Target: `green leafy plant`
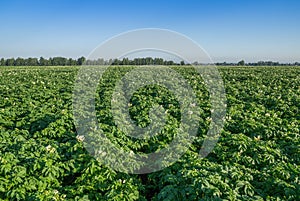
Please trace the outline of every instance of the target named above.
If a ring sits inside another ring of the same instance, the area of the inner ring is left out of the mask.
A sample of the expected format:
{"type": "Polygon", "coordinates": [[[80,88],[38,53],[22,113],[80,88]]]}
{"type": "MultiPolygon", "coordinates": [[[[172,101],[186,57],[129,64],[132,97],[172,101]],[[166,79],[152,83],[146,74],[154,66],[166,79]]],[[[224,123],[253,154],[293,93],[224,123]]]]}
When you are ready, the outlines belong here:
{"type": "MultiPolygon", "coordinates": [[[[228,100],[226,122],[220,138],[213,151],[205,158],[199,158],[199,152],[210,123],[210,111],[209,94],[201,77],[191,67],[183,66],[172,67],[185,78],[196,93],[201,117],[197,136],[190,148],[176,163],[160,171],[142,175],[125,174],[111,169],[91,156],[84,145],[85,138],[77,133],[74,124],[72,110],[72,97],[74,81],[79,67],[0,67],[0,200],[154,200],[300,200],[300,143],[299,139],[300,111],[300,67],[220,67],[219,69],[224,81],[228,100]]],[[[116,126],[110,109],[113,91],[116,82],[134,67],[128,66],[113,66],[107,71],[99,82],[99,87],[95,95],[98,121],[106,136],[120,148],[137,153],[150,153],[164,147],[173,139],[180,122],[179,103],[166,88],[154,85],[139,89],[130,99],[129,112],[136,124],[145,127],[151,122],[149,111],[154,104],[161,105],[167,112],[167,122],[159,135],[146,139],[135,139],[127,135],[116,126]]],[[[143,164],[133,164],[133,167],[143,164]]]]}

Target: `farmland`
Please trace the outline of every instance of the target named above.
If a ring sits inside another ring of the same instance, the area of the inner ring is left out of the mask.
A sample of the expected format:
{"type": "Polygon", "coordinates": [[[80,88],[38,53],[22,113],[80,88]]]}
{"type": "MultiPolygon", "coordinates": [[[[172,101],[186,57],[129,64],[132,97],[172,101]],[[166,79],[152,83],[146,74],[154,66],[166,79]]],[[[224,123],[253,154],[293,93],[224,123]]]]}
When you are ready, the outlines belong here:
{"type": "MultiPolygon", "coordinates": [[[[0,200],[173,200],[300,200],[300,87],[300,67],[218,67],[225,85],[227,104],[226,120],[218,142],[211,153],[206,158],[199,158],[198,154],[210,123],[210,112],[209,95],[199,75],[190,67],[171,67],[186,79],[196,94],[201,118],[197,136],[187,151],[176,163],[162,170],[147,174],[128,174],[116,171],[98,161],[88,153],[83,144],[84,139],[78,135],[74,124],[72,102],[75,78],[79,67],[41,67],[0,67],[0,200]]],[[[154,102],[164,106],[169,112],[168,122],[160,137],[143,140],[134,140],[126,136],[113,122],[113,118],[110,112],[114,83],[133,68],[128,66],[113,66],[104,74],[97,91],[96,112],[99,123],[110,140],[127,150],[149,153],[163,147],[172,140],[179,122],[178,104],[173,95],[158,86],[152,86],[137,91],[132,98],[130,110],[131,117],[140,125],[149,125],[148,111],[154,102]]]]}

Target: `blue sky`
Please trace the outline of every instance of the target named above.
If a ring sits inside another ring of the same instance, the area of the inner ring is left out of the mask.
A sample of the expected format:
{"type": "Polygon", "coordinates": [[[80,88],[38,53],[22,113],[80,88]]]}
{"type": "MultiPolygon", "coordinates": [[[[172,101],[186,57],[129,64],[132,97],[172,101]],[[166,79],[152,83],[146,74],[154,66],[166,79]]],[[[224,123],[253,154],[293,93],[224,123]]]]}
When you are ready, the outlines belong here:
{"type": "Polygon", "coordinates": [[[0,57],[51,57],[56,56],[75,57],[86,56],[101,43],[117,34],[134,29],[147,28],[158,28],[169,29],[183,34],[194,40],[206,50],[214,61],[222,61],[235,62],[243,59],[248,62],[263,60],[271,60],[283,62],[291,62],[300,61],[300,1],[296,0],[242,0],[236,1],[232,0],[222,1],[213,0],[173,1],[154,0],[122,1],[117,0],[105,1],[53,0],[0,0],[0,57]]]}

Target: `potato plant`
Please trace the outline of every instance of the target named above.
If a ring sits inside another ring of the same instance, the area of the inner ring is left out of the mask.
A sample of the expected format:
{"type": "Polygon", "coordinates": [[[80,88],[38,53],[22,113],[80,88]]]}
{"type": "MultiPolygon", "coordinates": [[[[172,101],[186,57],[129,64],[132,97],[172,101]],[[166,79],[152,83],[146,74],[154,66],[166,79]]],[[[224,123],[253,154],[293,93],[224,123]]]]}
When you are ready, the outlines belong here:
{"type": "MultiPolygon", "coordinates": [[[[79,67],[0,67],[0,200],[128,200],[250,200],[300,200],[300,75],[300,67],[218,67],[225,84],[227,103],[227,111],[225,124],[218,142],[211,153],[205,158],[199,158],[199,152],[210,123],[210,109],[209,96],[202,79],[191,67],[172,67],[185,78],[196,93],[200,115],[199,127],[196,138],[188,150],[177,162],[162,170],[147,174],[127,174],[113,170],[90,155],[83,143],[86,139],[78,134],[74,124],[72,108],[72,97],[75,77],[79,67]]],[[[139,126],[144,127],[150,123],[149,111],[154,104],[162,105],[168,112],[168,120],[159,136],[144,140],[130,138],[116,126],[110,109],[113,91],[116,82],[134,67],[114,66],[107,71],[99,82],[99,88],[96,94],[96,114],[101,128],[112,142],[126,150],[138,153],[149,153],[162,148],[172,141],[180,122],[179,103],[167,89],[157,85],[152,85],[136,91],[130,100],[129,107],[130,116],[139,126]]]]}

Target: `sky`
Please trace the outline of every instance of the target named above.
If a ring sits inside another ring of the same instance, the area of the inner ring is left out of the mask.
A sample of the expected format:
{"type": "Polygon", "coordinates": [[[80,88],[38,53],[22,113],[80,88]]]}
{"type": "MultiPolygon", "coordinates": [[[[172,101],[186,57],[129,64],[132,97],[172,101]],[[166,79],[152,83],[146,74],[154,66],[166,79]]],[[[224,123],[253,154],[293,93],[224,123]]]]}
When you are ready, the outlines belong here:
{"type": "Polygon", "coordinates": [[[100,44],[118,34],[132,30],[146,28],[157,28],[168,29],[183,34],[198,43],[210,56],[216,62],[236,62],[243,59],[247,62],[254,62],[264,60],[269,60],[283,62],[300,62],[300,1],[296,0],[218,0],[184,0],[180,1],[146,0],[130,1],[112,0],[108,1],[50,0],[0,0],[0,58],[21,57],[49,57],[60,56],[77,58],[81,56],[88,56],[90,52],[100,44]]]}

